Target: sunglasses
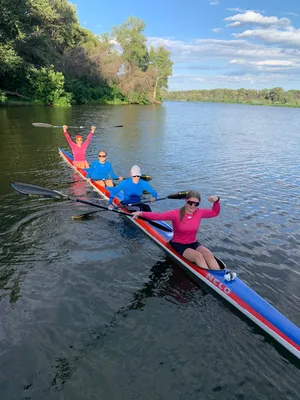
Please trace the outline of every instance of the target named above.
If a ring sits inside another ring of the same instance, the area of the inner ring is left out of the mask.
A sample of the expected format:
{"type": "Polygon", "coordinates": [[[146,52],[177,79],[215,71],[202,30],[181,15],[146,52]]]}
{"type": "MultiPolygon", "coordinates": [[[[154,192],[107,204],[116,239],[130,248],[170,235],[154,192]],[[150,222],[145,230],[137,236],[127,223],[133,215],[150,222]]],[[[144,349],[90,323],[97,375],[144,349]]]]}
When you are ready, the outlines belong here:
{"type": "Polygon", "coordinates": [[[200,202],[193,201],[187,200],[186,202],[189,206],[193,206],[198,207],[200,203],[200,202]]]}
{"type": "Polygon", "coordinates": [[[76,141],[82,141],[82,139],[76,139],[76,141]]]}
{"type": "Polygon", "coordinates": [[[134,175],[131,177],[135,178],[136,177],[140,178],[140,175],[134,175]]]}
{"type": "Polygon", "coordinates": [[[105,156],[107,155],[100,155],[99,153],[98,157],[103,158],[107,157],[105,156]]]}

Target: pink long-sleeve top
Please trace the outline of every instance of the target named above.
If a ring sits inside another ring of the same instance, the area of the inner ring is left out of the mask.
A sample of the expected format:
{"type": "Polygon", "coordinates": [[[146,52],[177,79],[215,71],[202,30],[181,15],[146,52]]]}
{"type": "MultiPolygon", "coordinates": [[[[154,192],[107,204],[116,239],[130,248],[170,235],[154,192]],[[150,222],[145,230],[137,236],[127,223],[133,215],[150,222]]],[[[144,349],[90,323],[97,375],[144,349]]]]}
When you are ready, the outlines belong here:
{"type": "Polygon", "coordinates": [[[202,218],[210,218],[218,216],[220,212],[220,202],[218,201],[213,204],[212,209],[203,209],[199,208],[192,214],[185,213],[184,217],[182,221],[180,221],[180,210],[176,209],[161,213],[151,212],[141,212],[141,216],[147,219],[152,220],[172,220],[174,234],[173,235],[172,241],[184,244],[189,244],[197,241],[196,235],[200,225],[202,218]]]}
{"type": "Polygon", "coordinates": [[[90,132],[86,140],[82,144],[81,146],[77,146],[77,144],[72,141],[67,131],[64,131],[64,133],[65,137],[71,148],[73,153],[74,159],[75,162],[79,162],[86,161],[86,150],[92,138],[94,132],[90,132]]]}

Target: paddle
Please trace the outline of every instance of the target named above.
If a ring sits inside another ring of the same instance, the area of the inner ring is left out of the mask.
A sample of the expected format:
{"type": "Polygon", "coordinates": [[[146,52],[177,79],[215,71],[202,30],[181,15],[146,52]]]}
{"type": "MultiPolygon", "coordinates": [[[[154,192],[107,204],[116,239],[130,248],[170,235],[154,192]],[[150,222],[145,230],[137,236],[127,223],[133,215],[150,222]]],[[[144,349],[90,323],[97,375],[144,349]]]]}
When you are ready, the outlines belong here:
{"type": "MultiPolygon", "coordinates": [[[[167,199],[181,199],[185,198],[188,192],[189,191],[181,191],[183,192],[179,192],[171,194],[165,197],[156,199],[155,201],[159,201],[167,199]]],[[[95,211],[88,212],[78,215],[72,216],[72,219],[77,220],[82,219],[88,217],[92,214],[99,212],[99,210],[97,210],[95,211]]],[[[147,200],[145,201],[141,201],[136,203],[126,204],[126,206],[133,206],[139,204],[144,204],[152,202],[150,201],[152,200],[147,200]]],[[[121,206],[117,206],[116,209],[124,207],[124,205],[119,205],[121,206]]]]}
{"type": "MultiPolygon", "coordinates": [[[[150,175],[141,175],[141,179],[144,181],[147,181],[148,182],[152,180],[152,176],[150,175]]],[[[131,176],[127,177],[129,178],[123,178],[123,180],[131,178],[131,176]]],[[[112,179],[115,181],[119,180],[118,179],[118,178],[116,179],[112,179]]],[[[105,180],[107,179],[102,179],[105,180]]],[[[109,181],[109,178],[108,179],[109,181]]]]}
{"type": "MultiPolygon", "coordinates": [[[[62,200],[63,199],[81,203],[89,205],[104,210],[108,210],[119,214],[128,216],[132,218],[132,214],[124,212],[120,210],[116,209],[111,209],[106,206],[100,205],[87,200],[81,199],[64,194],[58,191],[45,188],[30,184],[23,183],[19,182],[13,182],[11,185],[15,191],[23,195],[31,196],[35,196],[45,198],[54,198],[62,200]]],[[[168,232],[172,232],[172,228],[168,227],[142,217],[138,217],[141,219],[146,221],[155,227],[168,232]]]]}
{"type": "MultiPolygon", "coordinates": [[[[47,128],[63,128],[63,126],[55,126],[51,124],[45,123],[41,123],[35,122],[37,123],[32,123],[33,126],[47,128]]],[[[82,129],[87,128],[89,127],[81,126],[68,126],[68,128],[75,128],[82,129]]],[[[114,126],[110,126],[114,128],[123,127],[123,125],[118,125],[114,126]]]]}
{"type": "MultiPolygon", "coordinates": [[[[78,183],[82,183],[86,182],[86,179],[80,179],[76,181],[69,181],[62,184],[56,185],[60,187],[63,186],[72,185],[78,183]]],[[[141,179],[146,181],[150,181],[152,180],[152,176],[148,175],[143,175],[142,174],[141,179]]],[[[128,179],[130,178],[128,177],[129,178],[125,177],[127,178],[123,178],[123,180],[128,179]]],[[[118,178],[114,179],[112,180],[118,180],[118,178]]],[[[110,179],[109,177],[108,180],[110,179]]]]}
{"type": "MultiPolygon", "coordinates": [[[[156,199],[155,202],[167,199],[182,199],[186,198],[188,191],[180,191],[182,192],[177,192],[166,196],[161,198],[156,199]]],[[[149,203],[152,201],[150,200],[145,200],[147,201],[142,201],[134,203],[126,204],[126,206],[133,206],[139,204],[143,203],[141,204],[149,203]]],[[[124,207],[124,205],[123,205],[116,207],[119,208],[124,207]]]]}

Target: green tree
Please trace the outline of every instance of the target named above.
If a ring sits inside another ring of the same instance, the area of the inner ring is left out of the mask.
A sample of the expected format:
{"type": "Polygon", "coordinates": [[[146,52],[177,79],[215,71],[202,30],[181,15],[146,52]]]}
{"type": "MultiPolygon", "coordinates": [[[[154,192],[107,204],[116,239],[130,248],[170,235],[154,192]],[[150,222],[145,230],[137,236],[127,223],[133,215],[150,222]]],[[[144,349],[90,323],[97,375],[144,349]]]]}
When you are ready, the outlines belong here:
{"type": "Polygon", "coordinates": [[[270,90],[267,96],[267,98],[271,100],[274,104],[276,102],[283,103],[284,101],[284,90],[280,87],[275,87],[270,90]]]}
{"type": "Polygon", "coordinates": [[[163,47],[153,48],[151,45],[149,55],[149,69],[153,74],[154,81],[153,94],[153,100],[156,101],[158,95],[161,101],[161,89],[168,89],[168,78],[172,73],[172,67],[173,63],[170,57],[170,52],[163,47]]]}
{"type": "Polygon", "coordinates": [[[122,56],[124,63],[134,64],[138,67],[143,71],[147,70],[148,64],[148,53],[146,45],[146,39],[142,32],[144,31],[145,27],[145,23],[141,20],[137,18],[133,17],[129,17],[120,27],[114,27],[112,31],[112,37],[117,41],[120,46],[122,50],[122,56]]]}

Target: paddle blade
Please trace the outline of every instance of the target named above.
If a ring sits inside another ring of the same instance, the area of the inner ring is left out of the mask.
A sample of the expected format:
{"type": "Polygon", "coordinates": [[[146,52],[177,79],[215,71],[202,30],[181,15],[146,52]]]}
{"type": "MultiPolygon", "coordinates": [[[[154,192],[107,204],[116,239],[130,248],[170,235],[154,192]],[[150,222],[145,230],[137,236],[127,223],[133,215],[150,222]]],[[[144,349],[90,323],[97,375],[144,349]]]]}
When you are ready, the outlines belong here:
{"type": "Polygon", "coordinates": [[[93,218],[90,216],[93,215],[93,214],[105,211],[107,211],[106,209],[104,210],[98,210],[92,211],[77,215],[73,215],[71,218],[73,219],[71,220],[78,220],[89,219],[93,218]]]}
{"type": "Polygon", "coordinates": [[[37,127],[52,128],[53,126],[53,125],[45,123],[40,123],[36,122],[38,123],[32,123],[32,125],[37,127]]]}
{"type": "Polygon", "coordinates": [[[112,127],[118,128],[119,127],[123,127],[123,125],[117,125],[112,127]]]}
{"type": "Polygon", "coordinates": [[[152,176],[146,175],[141,175],[140,179],[147,181],[151,181],[152,180],[152,176]]]}
{"type": "Polygon", "coordinates": [[[93,219],[93,218],[92,214],[95,214],[93,213],[85,213],[87,214],[75,215],[70,218],[73,220],[78,220],[78,221],[82,220],[86,220],[93,219]]]}
{"type": "Polygon", "coordinates": [[[47,198],[62,198],[62,196],[59,192],[52,190],[40,187],[35,185],[18,182],[13,182],[11,185],[15,191],[19,193],[20,194],[30,196],[35,196],[47,198]]]}
{"type": "Polygon", "coordinates": [[[182,199],[186,198],[187,194],[190,191],[183,191],[175,193],[174,193],[167,196],[168,199],[182,199]]]}

